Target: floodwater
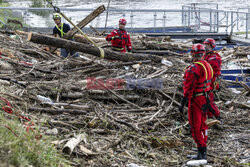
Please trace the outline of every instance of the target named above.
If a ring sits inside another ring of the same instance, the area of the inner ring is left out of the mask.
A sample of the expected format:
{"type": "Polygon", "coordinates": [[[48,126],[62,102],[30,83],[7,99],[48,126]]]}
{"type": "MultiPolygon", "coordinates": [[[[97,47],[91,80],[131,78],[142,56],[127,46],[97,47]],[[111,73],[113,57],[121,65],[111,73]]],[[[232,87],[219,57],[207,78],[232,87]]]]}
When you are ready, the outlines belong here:
{"type": "MultiPolygon", "coordinates": [[[[215,3],[219,5],[219,9],[226,10],[234,10],[238,8],[245,7],[250,7],[250,1],[248,0],[195,0],[189,0],[191,1],[183,0],[110,0],[110,7],[112,8],[129,9],[181,9],[181,6],[188,3],[200,3],[200,4],[205,6],[205,3],[215,3]]],[[[67,7],[88,8],[95,8],[103,4],[103,5],[107,6],[109,0],[70,0],[72,1],[66,0],[54,0],[53,2],[60,7],[67,7]]],[[[31,4],[31,0],[8,0],[11,4],[13,6],[19,6],[27,7],[31,4]]]]}
{"type": "MultiPolygon", "coordinates": [[[[196,6],[211,8],[215,9],[217,4],[220,10],[235,10],[235,11],[239,8],[243,8],[250,7],[250,0],[193,0],[189,1],[185,0],[110,0],[110,9],[177,9],[181,10],[183,5],[186,5],[188,1],[188,3],[200,3],[196,6]]],[[[109,12],[107,23],[107,26],[112,27],[117,26],[118,20],[122,17],[126,18],[128,22],[128,26],[133,27],[143,27],[180,26],[182,25],[181,18],[181,12],[175,13],[167,13],[164,17],[164,13],[157,13],[156,15],[153,13],[143,13],[117,12],[109,12]],[[154,18],[158,19],[154,22],[154,18]],[[164,22],[162,18],[166,18],[164,22]]],[[[94,9],[101,5],[105,5],[107,7],[109,0],[57,0],[53,0],[53,3],[60,8],[64,7],[71,8],[94,9]]],[[[50,27],[54,24],[51,15],[47,16],[40,16],[30,12],[23,12],[23,17],[27,24],[33,27],[50,27]]],[[[73,11],[75,12],[64,11],[64,14],[69,17],[72,21],[76,23],[80,21],[92,11],[73,11]]],[[[31,4],[31,0],[8,0],[12,7],[29,7],[31,4]]],[[[100,15],[100,17],[91,22],[91,25],[95,27],[104,27],[105,22],[106,18],[106,14],[105,12],[100,15]]]]}

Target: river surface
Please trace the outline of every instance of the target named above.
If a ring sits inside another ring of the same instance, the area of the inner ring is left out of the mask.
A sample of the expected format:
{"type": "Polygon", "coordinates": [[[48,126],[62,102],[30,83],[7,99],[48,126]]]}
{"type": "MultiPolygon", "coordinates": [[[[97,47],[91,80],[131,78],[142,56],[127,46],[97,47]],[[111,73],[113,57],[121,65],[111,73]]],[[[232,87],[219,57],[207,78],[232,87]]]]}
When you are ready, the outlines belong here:
{"type": "MultiPolygon", "coordinates": [[[[250,7],[250,0],[195,0],[191,1],[183,0],[110,0],[110,9],[182,9],[182,6],[191,3],[199,3],[199,7],[204,7],[211,8],[215,9],[217,3],[220,10],[235,10],[235,11],[239,8],[243,8],[250,7]]],[[[153,21],[154,17],[154,13],[134,13],[114,12],[116,13],[109,12],[107,26],[113,27],[117,25],[119,18],[123,17],[127,19],[129,26],[134,27],[140,27],[167,26],[181,26],[181,13],[167,13],[165,22],[163,19],[163,13],[158,13],[156,22],[153,21]]],[[[53,3],[60,7],[79,8],[88,9],[92,9],[96,8],[101,5],[105,5],[106,8],[109,0],[54,0],[53,3]]],[[[23,16],[27,24],[28,24],[34,27],[50,27],[54,25],[51,15],[47,16],[40,16],[30,12],[23,12],[23,16]]],[[[65,13],[72,21],[76,23],[80,21],[90,13],[90,11],[85,12],[81,11],[75,12],[71,12],[65,11],[65,13]]],[[[32,2],[28,0],[8,0],[12,7],[29,7],[32,2]]],[[[104,12],[100,17],[91,22],[91,25],[97,27],[103,27],[106,19],[106,13],[104,12]]]]}

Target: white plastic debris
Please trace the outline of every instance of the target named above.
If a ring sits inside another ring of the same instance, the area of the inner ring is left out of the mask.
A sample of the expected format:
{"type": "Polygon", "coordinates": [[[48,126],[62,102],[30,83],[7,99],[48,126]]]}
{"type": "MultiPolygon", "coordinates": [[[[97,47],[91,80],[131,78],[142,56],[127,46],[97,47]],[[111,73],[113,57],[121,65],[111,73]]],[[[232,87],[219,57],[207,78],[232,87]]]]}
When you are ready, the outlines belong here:
{"type": "Polygon", "coordinates": [[[19,36],[15,35],[10,35],[10,38],[15,39],[20,39],[19,36]]]}
{"type": "Polygon", "coordinates": [[[37,97],[42,103],[53,104],[53,101],[49,98],[43,97],[45,96],[37,95],[37,97]]]}
{"type": "Polygon", "coordinates": [[[129,66],[124,66],[124,69],[128,71],[129,70],[129,66]]]}
{"type": "Polygon", "coordinates": [[[225,105],[229,105],[231,102],[232,101],[229,101],[225,102],[225,105]]]}
{"type": "Polygon", "coordinates": [[[246,102],[250,104],[250,100],[249,100],[246,102]]]}
{"type": "Polygon", "coordinates": [[[250,55],[247,55],[248,60],[250,60],[250,55]]]}
{"type": "Polygon", "coordinates": [[[189,166],[198,166],[207,164],[207,160],[190,160],[192,161],[188,161],[187,164],[189,166]]]}
{"type": "Polygon", "coordinates": [[[243,92],[236,90],[238,89],[232,88],[231,89],[233,93],[238,94],[242,93],[243,92]]]}
{"type": "Polygon", "coordinates": [[[132,65],[132,68],[136,69],[140,68],[140,64],[136,64],[132,65]]]}
{"type": "Polygon", "coordinates": [[[165,65],[170,67],[173,66],[173,63],[167,60],[163,59],[162,59],[161,63],[165,65]]]}
{"type": "Polygon", "coordinates": [[[31,59],[31,63],[33,64],[37,64],[39,62],[37,60],[33,59],[31,59]]]}
{"type": "Polygon", "coordinates": [[[57,128],[52,128],[54,129],[50,129],[46,130],[45,134],[50,135],[57,135],[58,133],[58,132],[57,128]]]}
{"type": "Polygon", "coordinates": [[[126,167],[143,167],[145,166],[140,166],[136,164],[132,163],[128,164],[127,163],[126,167]]]}

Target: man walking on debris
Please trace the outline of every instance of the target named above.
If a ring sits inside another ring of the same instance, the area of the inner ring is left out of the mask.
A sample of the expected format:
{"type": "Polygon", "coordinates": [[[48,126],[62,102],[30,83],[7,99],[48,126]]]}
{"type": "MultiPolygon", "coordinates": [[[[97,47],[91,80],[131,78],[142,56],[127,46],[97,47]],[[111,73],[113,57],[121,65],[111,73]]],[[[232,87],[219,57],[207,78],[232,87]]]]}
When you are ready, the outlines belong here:
{"type": "MultiPolygon", "coordinates": [[[[56,25],[55,26],[53,30],[53,34],[56,38],[59,34],[59,38],[60,36],[61,38],[70,30],[70,26],[69,25],[65,23],[61,23],[61,20],[62,16],[58,13],[54,13],[53,16],[54,21],[56,25]]],[[[77,52],[75,51],[71,51],[64,49],[66,48],[61,48],[60,55],[64,57],[65,58],[67,57],[70,52],[71,57],[73,54],[75,58],[79,56],[77,52]]],[[[72,40],[74,39],[69,39],[72,40]]]]}
{"type": "Polygon", "coordinates": [[[209,112],[208,113],[208,118],[213,118],[211,117],[215,116],[217,120],[221,120],[220,113],[219,109],[218,108],[214,102],[214,93],[212,92],[215,92],[219,90],[219,87],[218,76],[220,76],[221,72],[221,65],[222,61],[220,56],[217,52],[213,50],[215,48],[216,44],[215,40],[211,38],[207,38],[203,43],[205,46],[206,52],[203,58],[205,60],[212,66],[214,74],[212,80],[211,87],[211,91],[209,95],[210,96],[211,104],[211,108],[209,112]]]}
{"type": "Polygon", "coordinates": [[[120,19],[119,22],[119,29],[115,29],[110,33],[112,34],[107,35],[106,39],[107,41],[111,41],[112,47],[113,50],[121,52],[126,52],[126,48],[127,46],[127,51],[130,52],[132,51],[130,36],[124,28],[125,28],[127,21],[124,19],[120,19]]]}
{"type": "Polygon", "coordinates": [[[196,44],[192,46],[191,54],[193,63],[185,70],[183,85],[184,84],[183,88],[184,90],[184,96],[181,102],[181,106],[179,107],[179,111],[183,113],[183,109],[188,101],[188,114],[189,122],[191,129],[192,136],[197,145],[198,149],[198,155],[192,158],[198,160],[207,160],[206,152],[207,132],[208,126],[205,124],[207,113],[209,109],[210,102],[208,94],[210,90],[211,82],[212,77],[213,79],[213,72],[212,68],[209,63],[201,59],[205,53],[205,47],[201,44],[196,44]]]}

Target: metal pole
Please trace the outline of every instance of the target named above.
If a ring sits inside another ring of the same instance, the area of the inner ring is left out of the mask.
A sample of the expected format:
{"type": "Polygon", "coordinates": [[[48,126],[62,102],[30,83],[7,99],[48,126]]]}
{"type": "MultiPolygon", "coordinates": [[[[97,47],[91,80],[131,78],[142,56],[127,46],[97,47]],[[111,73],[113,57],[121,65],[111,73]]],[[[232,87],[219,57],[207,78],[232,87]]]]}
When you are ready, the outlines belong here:
{"type": "Polygon", "coordinates": [[[246,39],[248,39],[248,23],[249,19],[248,16],[249,18],[249,13],[246,13],[246,39]]]}
{"type": "Polygon", "coordinates": [[[184,11],[184,6],[182,6],[182,27],[184,23],[184,12],[183,9],[184,11]]]}
{"type": "Polygon", "coordinates": [[[216,6],[217,12],[217,34],[219,31],[219,12],[218,11],[219,7],[218,2],[216,6]]]}
{"type": "Polygon", "coordinates": [[[190,7],[188,7],[188,27],[190,27],[190,7]]]}
{"type": "Polygon", "coordinates": [[[212,11],[210,11],[210,33],[212,30],[212,11]]]}
{"type": "Polygon", "coordinates": [[[193,14],[194,7],[191,6],[190,10],[192,10],[191,15],[191,20],[193,20],[194,19],[193,14]]]}
{"type": "Polygon", "coordinates": [[[234,28],[233,23],[233,12],[231,12],[231,35],[233,32],[233,26],[234,28]]]}
{"type": "Polygon", "coordinates": [[[187,23],[187,13],[185,11],[184,16],[185,21],[184,19],[184,24],[186,27],[187,23]]]}
{"type": "Polygon", "coordinates": [[[200,30],[201,25],[201,21],[200,23],[201,17],[201,13],[199,8],[198,17],[198,26],[200,30]]]}
{"type": "MultiPolygon", "coordinates": [[[[217,11],[217,32],[219,32],[219,12],[217,11]]],[[[218,9],[217,9],[218,10],[218,9]]]]}
{"type": "Polygon", "coordinates": [[[228,12],[226,12],[226,35],[228,32],[228,23],[229,19],[228,16],[228,12]]]}
{"type": "Polygon", "coordinates": [[[154,29],[156,27],[156,23],[157,15],[155,11],[154,16],[154,29]]]}
{"type": "Polygon", "coordinates": [[[239,32],[239,13],[237,11],[237,29],[239,32]]]}
{"type": "Polygon", "coordinates": [[[166,28],[165,30],[166,22],[166,13],[164,12],[163,18],[163,22],[164,32],[165,34],[165,32],[166,28]]]}
{"type": "Polygon", "coordinates": [[[216,32],[215,28],[216,30],[216,24],[217,26],[216,22],[217,20],[216,16],[216,12],[214,12],[214,27],[213,25],[214,29],[214,32],[216,32]]]}
{"type": "Polygon", "coordinates": [[[130,15],[130,19],[131,23],[130,24],[132,29],[133,27],[133,12],[131,12],[130,15]]]}

